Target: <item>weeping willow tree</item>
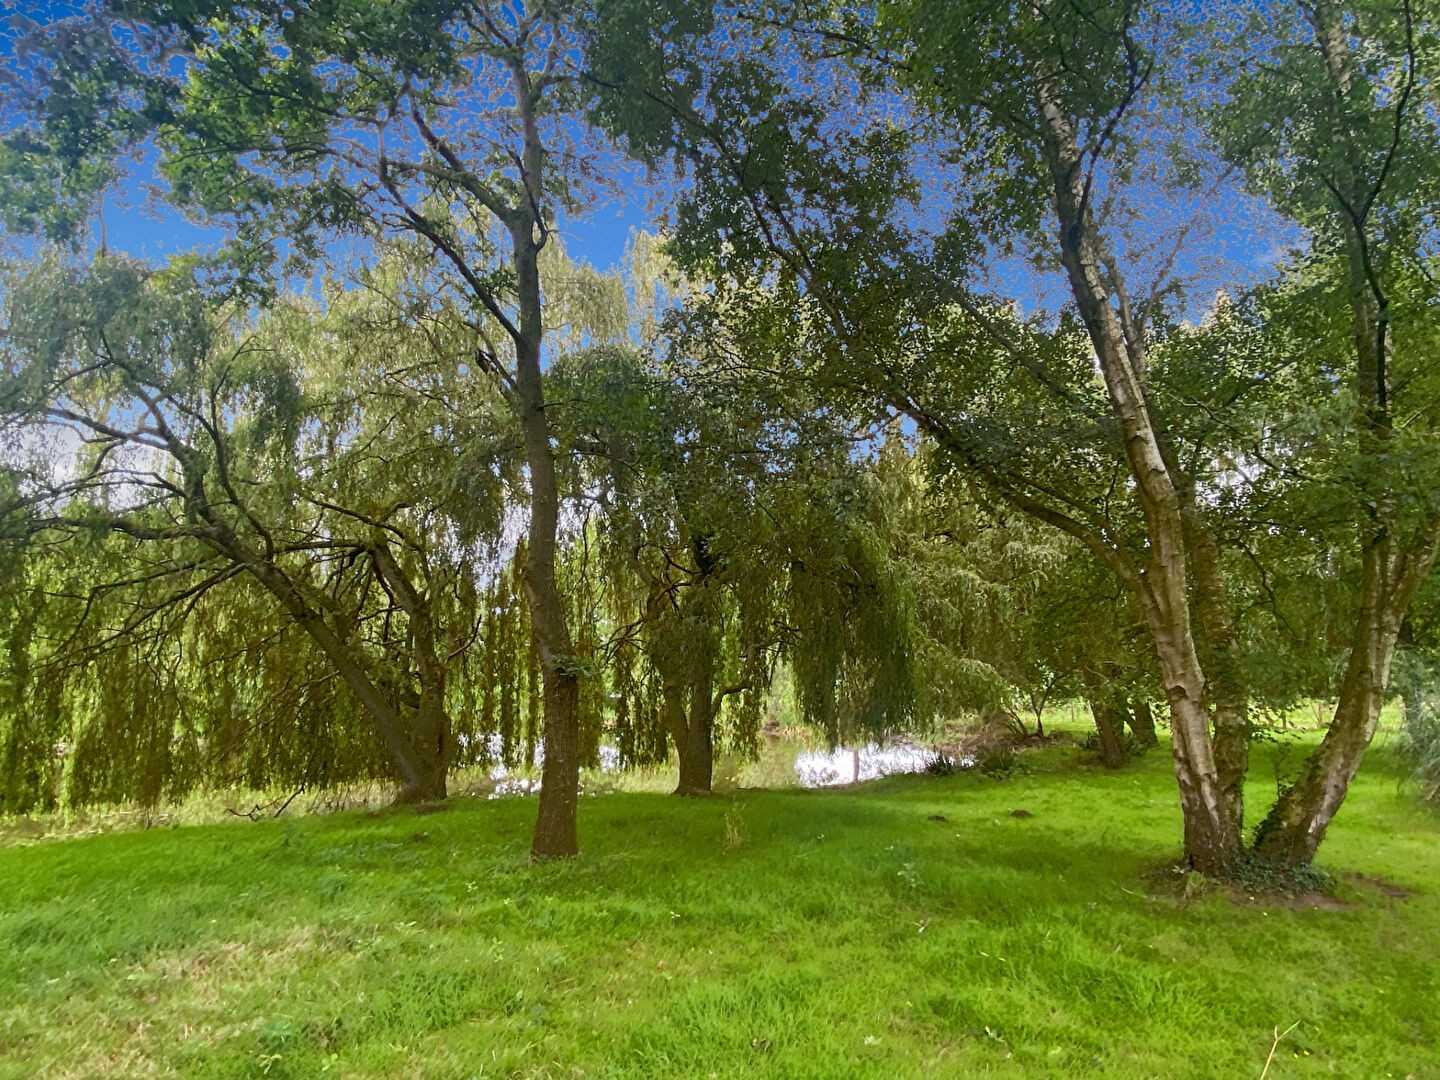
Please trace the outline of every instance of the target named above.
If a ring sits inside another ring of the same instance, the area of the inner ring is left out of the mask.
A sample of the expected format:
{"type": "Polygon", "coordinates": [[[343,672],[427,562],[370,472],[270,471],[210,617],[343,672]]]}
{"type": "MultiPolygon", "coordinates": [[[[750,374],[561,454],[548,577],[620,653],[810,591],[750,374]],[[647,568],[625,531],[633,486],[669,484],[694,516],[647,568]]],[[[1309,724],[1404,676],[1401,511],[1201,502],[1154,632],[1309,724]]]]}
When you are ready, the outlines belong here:
{"type": "Polygon", "coordinates": [[[200,581],[179,571],[144,581],[169,563],[136,551],[137,544],[98,531],[74,536],[29,566],[16,619],[11,625],[10,674],[0,722],[0,769],[5,813],[126,803],[152,807],[195,790],[241,785],[262,789],[277,785],[314,788],[393,775],[393,768],[356,700],[297,625],[278,615],[270,596],[240,577],[197,590],[200,581]]]}
{"type": "MultiPolygon", "coordinates": [[[[284,301],[262,317],[217,308],[195,267],[158,272],[118,259],[102,259],[84,270],[50,261],[11,282],[7,297],[5,431],[26,461],[10,484],[5,517],[10,546],[6,595],[16,607],[0,739],[6,810],[133,799],[151,803],[203,783],[326,784],[364,778],[394,780],[399,802],[443,798],[451,765],[490,753],[490,735],[524,739],[524,725],[490,728],[464,676],[485,668],[482,634],[499,633],[492,595],[503,586],[506,489],[516,473],[514,433],[462,369],[477,347],[474,328],[438,309],[408,283],[403,262],[382,263],[351,290],[331,289],[323,302],[284,301]]],[[[512,695],[526,674],[497,670],[492,683],[512,695]]]]}
{"type": "Polygon", "coordinates": [[[893,428],[873,468],[883,487],[890,557],[902,565],[916,597],[916,660],[926,675],[921,697],[925,713],[949,719],[972,714],[988,725],[1008,718],[1017,723],[1022,703],[1047,699],[1064,683],[1066,672],[1055,667],[1037,646],[1034,614],[1047,588],[1074,553],[1072,547],[988,507],[922,436],[911,444],[893,428]]]}
{"type": "Polygon", "coordinates": [[[579,453],[572,491],[588,522],[571,549],[570,563],[588,570],[591,614],[575,623],[604,629],[591,654],[609,689],[609,721],[623,762],[643,766],[678,757],[680,795],[710,792],[717,745],[753,753],[777,664],[793,669],[802,716],[833,740],[852,732],[884,733],[912,722],[914,687],[909,661],[910,601],[878,530],[878,488],[841,428],[814,405],[768,398],[706,359],[676,354],[664,362],[642,348],[608,347],[574,353],[552,372],[569,442],[579,453]]]}
{"type": "Polygon", "coordinates": [[[892,434],[873,466],[885,492],[889,557],[904,569],[916,599],[914,645],[918,667],[927,674],[920,695],[924,714],[948,718],[974,716],[982,727],[1008,726],[1021,736],[1031,733],[1022,714],[1033,717],[1034,734],[1044,736],[1044,710],[1058,700],[1082,694],[1094,709],[1103,764],[1117,766],[1125,762],[1125,726],[1145,745],[1156,741],[1150,703],[1159,693],[1157,673],[1147,659],[1134,612],[1093,558],[1076,543],[996,504],[985,489],[923,437],[911,443],[892,434]]]}
{"type": "Polygon", "coordinates": [[[184,212],[225,230],[244,289],[262,293],[299,262],[312,267],[330,242],[409,237],[429,250],[436,281],[480,334],[467,362],[482,387],[496,384],[522,438],[528,543],[525,589],[544,687],[545,775],[532,844],[536,859],[576,855],[581,687],[574,634],[558,579],[560,503],[544,373],[554,343],[546,333],[551,292],[541,265],[563,229],[624,185],[624,175],[583,113],[588,26],[612,17],[604,5],[565,2],[499,3],[488,0],[393,0],[384,4],[259,0],[97,0],[17,22],[11,76],[0,90],[9,123],[0,142],[0,217],[10,227],[65,240],[83,233],[105,188],[131,158],[153,162],[157,193],[184,212]]]}

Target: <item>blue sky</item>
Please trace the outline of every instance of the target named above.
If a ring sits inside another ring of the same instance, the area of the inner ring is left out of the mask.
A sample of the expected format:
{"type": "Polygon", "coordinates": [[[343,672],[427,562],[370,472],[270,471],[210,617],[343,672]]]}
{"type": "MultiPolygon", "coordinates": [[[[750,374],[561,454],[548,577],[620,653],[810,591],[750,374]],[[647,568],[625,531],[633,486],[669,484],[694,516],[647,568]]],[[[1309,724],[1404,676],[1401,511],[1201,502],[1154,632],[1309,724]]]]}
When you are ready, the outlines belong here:
{"type": "MultiPolygon", "coordinates": [[[[190,220],[160,197],[162,186],[152,154],[131,163],[123,178],[107,192],[84,246],[94,251],[103,238],[107,249],[158,262],[188,251],[212,248],[225,240],[225,227],[190,220]]],[[[651,193],[641,188],[610,196],[578,218],[562,218],[560,232],[569,256],[606,270],[624,257],[632,230],[654,227],[648,201],[651,193]]],[[[76,0],[0,0],[0,66],[12,62],[17,31],[10,21],[16,15],[39,22],[78,14],[82,5],[76,0]]],[[[10,246],[29,247],[24,242],[7,236],[10,246]]]]}
{"type": "MultiPolygon", "coordinates": [[[[128,173],[107,193],[87,244],[92,249],[99,245],[102,232],[108,249],[157,262],[189,250],[211,248],[224,240],[224,228],[192,222],[157,196],[153,155],[133,163],[128,173]]],[[[585,215],[561,221],[561,237],[570,257],[607,270],[622,259],[633,230],[653,227],[651,196],[638,172],[631,177],[635,186],[618,194],[608,194],[585,215]]],[[[1238,198],[1216,215],[1214,231],[1205,239],[1212,254],[1224,248],[1226,268],[1217,277],[1235,280],[1263,272],[1281,252],[1284,238],[1254,205],[1238,198]]],[[[995,284],[1021,301],[1023,307],[1048,306],[1064,297],[1056,292],[1059,281],[1035,279],[1018,263],[1000,266],[995,284]]],[[[19,13],[39,21],[76,11],[75,0],[2,0],[4,14],[19,13]]],[[[0,20],[0,65],[11,60],[14,33],[0,20]]]]}
{"type": "MultiPolygon", "coordinates": [[[[216,226],[193,223],[172,206],[147,194],[147,186],[156,181],[146,162],[133,168],[129,175],[107,195],[87,245],[92,250],[99,245],[102,222],[107,249],[158,262],[187,251],[211,248],[224,240],[225,230],[216,226]]],[[[635,191],[597,206],[583,219],[562,221],[561,233],[565,248],[570,257],[606,270],[623,258],[632,230],[654,227],[646,205],[647,191],[635,191]]]]}

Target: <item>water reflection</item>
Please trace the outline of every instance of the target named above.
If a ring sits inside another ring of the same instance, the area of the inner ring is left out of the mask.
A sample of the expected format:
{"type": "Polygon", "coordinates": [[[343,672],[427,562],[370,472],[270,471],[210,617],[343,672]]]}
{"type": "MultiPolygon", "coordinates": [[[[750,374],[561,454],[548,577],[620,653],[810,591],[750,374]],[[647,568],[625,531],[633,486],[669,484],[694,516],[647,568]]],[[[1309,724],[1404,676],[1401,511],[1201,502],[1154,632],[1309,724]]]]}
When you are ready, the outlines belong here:
{"type": "MultiPolygon", "coordinates": [[[[925,772],[941,757],[935,749],[914,743],[874,744],[830,750],[796,748],[794,743],[777,742],[762,750],[760,762],[735,762],[739,770],[726,776],[721,759],[717,759],[717,790],[735,786],[798,786],[806,788],[834,787],[876,779],[888,775],[925,772]],[[793,769],[786,767],[793,759],[793,769]]],[[[514,770],[497,761],[487,772],[489,786],[484,797],[490,799],[537,794],[542,786],[537,771],[543,763],[543,747],[536,745],[533,765],[514,770]]],[[[613,745],[600,746],[598,773],[614,776],[621,773],[620,753],[613,745]]],[[[966,756],[950,760],[952,768],[974,768],[975,759],[966,756]]],[[[501,752],[498,737],[491,735],[491,751],[496,759],[501,752]]],[[[609,791],[609,781],[602,788],[609,791]]]]}
{"type": "MultiPolygon", "coordinates": [[[[503,764],[497,762],[487,774],[494,786],[485,797],[489,799],[532,794],[540,791],[542,784],[539,776],[516,773],[503,764]]],[[[609,745],[601,745],[598,754],[599,762],[597,771],[603,774],[616,773],[621,769],[620,753],[617,747],[609,745]]],[[[490,735],[488,747],[493,758],[500,758],[503,745],[498,735],[490,735]]],[[[543,744],[537,742],[533,758],[532,769],[539,769],[544,762],[543,744]]]]}
{"type": "MultiPolygon", "coordinates": [[[[796,756],[794,770],[800,786],[809,788],[836,786],[859,782],[895,774],[924,772],[937,758],[937,752],[912,742],[885,746],[870,744],[857,748],[840,747],[832,751],[806,750],[796,756]]],[[[964,757],[954,761],[954,767],[969,768],[975,764],[972,758],[964,757]]]]}

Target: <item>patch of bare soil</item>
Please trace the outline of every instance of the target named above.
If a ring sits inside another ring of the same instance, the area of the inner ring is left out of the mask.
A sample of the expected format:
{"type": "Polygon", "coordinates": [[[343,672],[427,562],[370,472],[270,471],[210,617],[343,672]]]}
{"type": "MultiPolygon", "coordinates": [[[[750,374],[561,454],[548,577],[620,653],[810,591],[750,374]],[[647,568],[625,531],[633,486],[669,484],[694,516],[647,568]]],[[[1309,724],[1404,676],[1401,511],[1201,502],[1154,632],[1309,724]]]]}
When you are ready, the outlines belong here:
{"type": "Polygon", "coordinates": [[[1145,897],[1153,900],[1178,902],[1182,906],[1207,898],[1219,896],[1229,899],[1234,905],[1274,910],[1346,911],[1355,908],[1357,904],[1335,895],[1329,888],[1308,887],[1299,881],[1249,882],[1235,882],[1210,878],[1181,864],[1166,863],[1144,874],[1145,897]]]}
{"type": "Polygon", "coordinates": [[[1057,744],[1074,743],[1074,738],[1070,734],[1063,732],[1036,734],[1032,732],[1021,736],[1014,736],[1013,743],[1017,748],[1030,749],[1038,749],[1057,744]]]}
{"type": "Polygon", "coordinates": [[[1327,892],[1315,890],[1297,893],[1277,892],[1265,892],[1250,894],[1241,889],[1231,888],[1231,898],[1236,905],[1294,910],[1344,911],[1353,909],[1356,905],[1345,901],[1327,892]]]}
{"type": "Polygon", "coordinates": [[[1375,891],[1385,898],[1396,901],[1409,899],[1412,895],[1411,891],[1377,876],[1360,873],[1345,873],[1340,875],[1344,880],[1366,887],[1375,891]]]}

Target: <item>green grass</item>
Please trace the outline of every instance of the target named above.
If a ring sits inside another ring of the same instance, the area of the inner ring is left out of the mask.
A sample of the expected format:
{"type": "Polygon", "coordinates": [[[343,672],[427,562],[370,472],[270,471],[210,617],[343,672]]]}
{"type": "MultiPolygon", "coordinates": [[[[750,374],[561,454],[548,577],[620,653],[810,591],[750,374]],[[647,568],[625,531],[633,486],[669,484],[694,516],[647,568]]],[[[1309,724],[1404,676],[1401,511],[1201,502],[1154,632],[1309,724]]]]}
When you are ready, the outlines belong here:
{"type": "MultiPolygon", "coordinates": [[[[1141,875],[1173,853],[1179,827],[1167,755],[1155,753],[1118,775],[1083,769],[1071,748],[1026,755],[1030,771],[1003,783],[973,775],[895,778],[839,792],[745,791],[697,803],[649,793],[610,793],[583,800],[582,857],[570,865],[527,865],[532,800],[462,801],[437,814],[348,814],[122,833],[0,849],[0,1077],[779,1077],[1259,1077],[1276,1030],[1299,1024],[1279,1046],[1269,1077],[1440,1077],[1440,823],[1400,787],[1383,751],[1367,766],[1323,851],[1328,868],[1382,878],[1411,893],[1397,900],[1363,879],[1341,878],[1345,910],[1314,910],[1207,895],[1188,902],[1147,897],[1141,875]]],[[[1259,762],[1253,796],[1258,810],[1267,769],[1259,762]]]]}

